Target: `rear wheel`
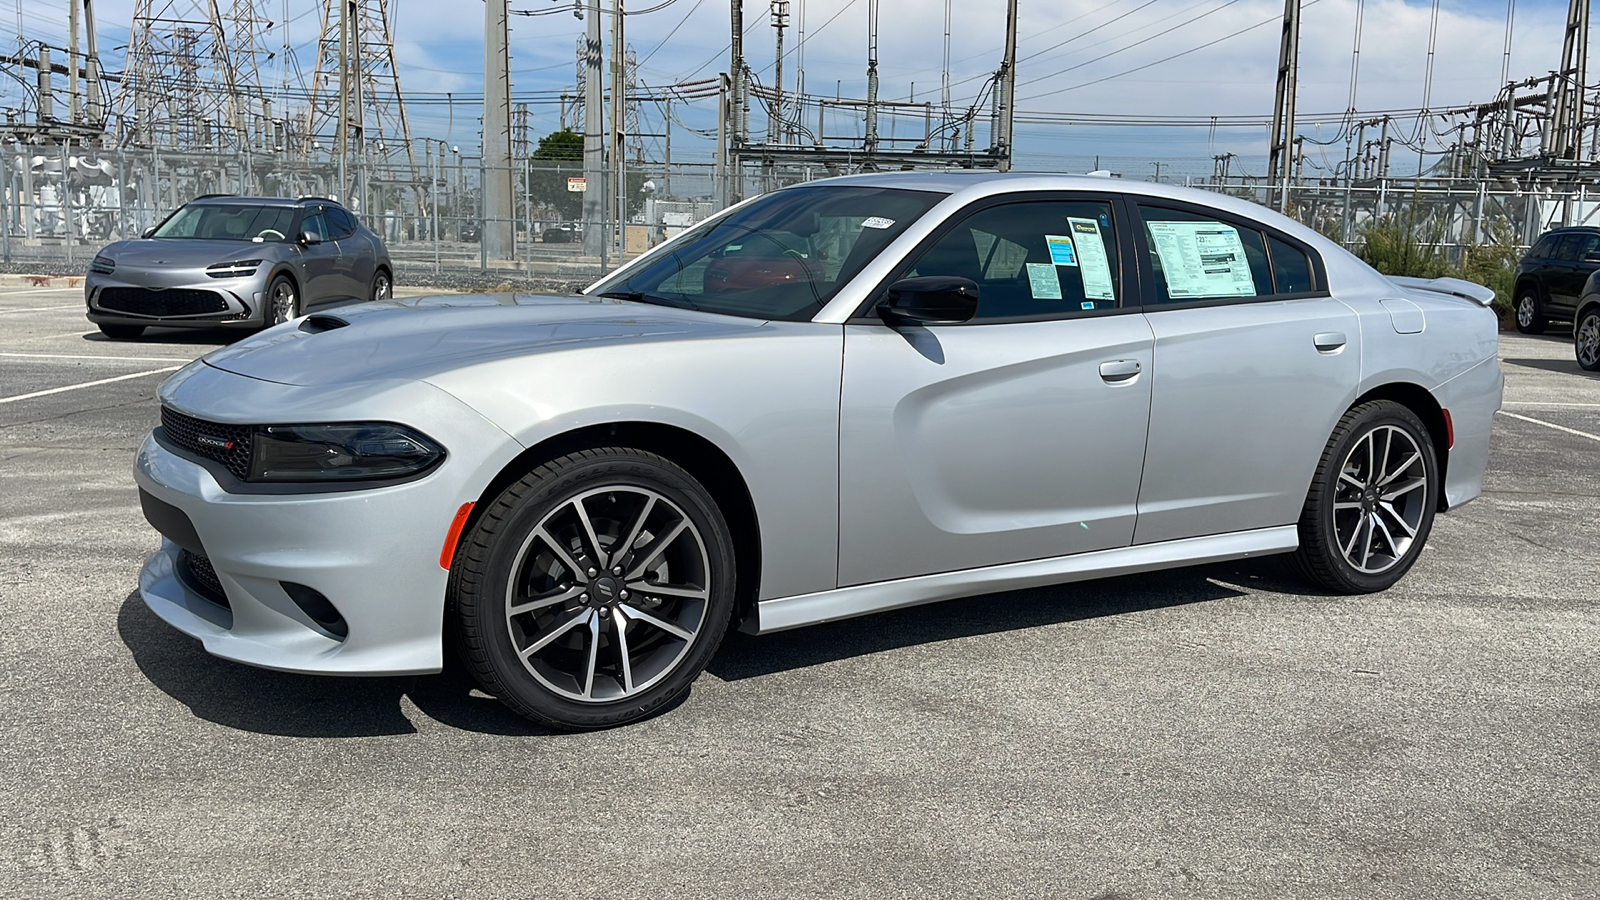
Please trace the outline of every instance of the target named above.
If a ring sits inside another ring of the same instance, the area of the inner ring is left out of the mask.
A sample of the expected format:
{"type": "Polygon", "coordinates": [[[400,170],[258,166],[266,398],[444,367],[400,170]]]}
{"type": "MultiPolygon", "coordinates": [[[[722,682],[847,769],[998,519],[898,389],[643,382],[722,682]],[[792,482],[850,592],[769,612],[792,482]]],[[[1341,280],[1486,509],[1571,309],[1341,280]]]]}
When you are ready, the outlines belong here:
{"type": "Polygon", "coordinates": [[[1588,309],[1580,318],[1575,328],[1575,354],[1580,367],[1588,371],[1600,371],[1600,307],[1588,309]]]}
{"type": "Polygon", "coordinates": [[[1427,428],[1411,410],[1393,401],[1381,400],[1360,404],[1347,412],[1333,432],[1320,461],[1298,523],[1300,546],[1291,559],[1303,574],[1334,592],[1363,593],[1384,590],[1398,581],[1416,561],[1430,532],[1438,497],[1437,459],[1427,428]]]}
{"type": "Polygon", "coordinates": [[[369,301],[379,301],[389,299],[392,295],[392,283],[388,272],[381,269],[374,275],[369,294],[369,301]]]}
{"type": "Polygon", "coordinates": [[[1518,331],[1525,334],[1541,334],[1546,330],[1547,320],[1536,291],[1530,287],[1526,287],[1519,293],[1516,305],[1516,326],[1518,331]]]}
{"type": "Polygon", "coordinates": [[[688,473],[662,457],[636,449],[611,447],[578,452],[553,460],[506,489],[482,514],[452,565],[452,596],[469,665],[485,690],[528,718],[558,728],[576,730],[616,726],[641,719],[681,698],[714,654],[729,623],[734,603],[734,566],[731,535],[712,497],[688,473]]]}
{"type": "Polygon", "coordinates": [[[270,282],[267,294],[267,325],[278,325],[299,315],[299,300],[293,281],[284,275],[278,275],[270,282]]]}
{"type": "Polygon", "coordinates": [[[137,339],[145,330],[146,326],[138,325],[130,325],[108,324],[100,323],[97,328],[108,338],[123,340],[137,339]]]}

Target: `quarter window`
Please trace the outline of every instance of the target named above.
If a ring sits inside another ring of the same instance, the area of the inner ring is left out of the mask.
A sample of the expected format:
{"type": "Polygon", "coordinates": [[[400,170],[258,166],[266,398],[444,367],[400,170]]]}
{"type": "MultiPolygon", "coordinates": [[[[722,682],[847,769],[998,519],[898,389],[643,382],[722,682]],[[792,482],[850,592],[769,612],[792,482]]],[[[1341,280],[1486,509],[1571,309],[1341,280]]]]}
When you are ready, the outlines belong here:
{"type": "Polygon", "coordinates": [[[1555,258],[1562,261],[1573,261],[1579,258],[1579,246],[1581,239],[1578,235],[1568,234],[1562,236],[1556,250],[1555,258]]]}
{"type": "Polygon", "coordinates": [[[1275,290],[1277,294],[1291,294],[1308,292],[1315,289],[1311,263],[1305,252],[1276,237],[1269,237],[1271,261],[1275,290]]]}
{"type": "Polygon", "coordinates": [[[1117,307],[1120,299],[1119,259],[1111,204],[1103,201],[1045,201],[1007,204],[984,209],[969,216],[922,253],[904,277],[936,275],[960,276],[974,281],[979,286],[979,302],[974,321],[1019,318],[1058,317],[1117,307]]]}

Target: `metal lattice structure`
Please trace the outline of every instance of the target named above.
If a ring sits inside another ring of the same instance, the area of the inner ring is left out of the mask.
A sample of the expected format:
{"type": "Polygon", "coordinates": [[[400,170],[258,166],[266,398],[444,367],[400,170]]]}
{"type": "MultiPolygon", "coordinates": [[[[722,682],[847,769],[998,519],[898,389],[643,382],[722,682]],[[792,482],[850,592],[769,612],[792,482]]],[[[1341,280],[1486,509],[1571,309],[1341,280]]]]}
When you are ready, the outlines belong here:
{"type": "Polygon", "coordinates": [[[195,150],[235,148],[248,141],[248,119],[241,102],[242,89],[235,60],[238,43],[230,34],[218,0],[136,0],[125,75],[117,103],[118,143],[128,146],[172,146],[195,150]]]}
{"type": "Polygon", "coordinates": [[[402,162],[415,172],[416,164],[399,75],[395,63],[387,0],[322,0],[323,17],[315,70],[308,86],[310,100],[303,140],[309,153],[318,145],[339,154],[342,150],[354,159],[402,162]]]}

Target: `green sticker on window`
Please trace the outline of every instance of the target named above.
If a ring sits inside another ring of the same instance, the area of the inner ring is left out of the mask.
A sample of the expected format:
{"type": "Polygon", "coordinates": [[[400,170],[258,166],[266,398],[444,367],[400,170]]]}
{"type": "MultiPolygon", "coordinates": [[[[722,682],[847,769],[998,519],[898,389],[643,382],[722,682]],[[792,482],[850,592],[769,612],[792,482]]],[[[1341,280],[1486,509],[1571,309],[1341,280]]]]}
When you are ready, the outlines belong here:
{"type": "Polygon", "coordinates": [[[1029,278],[1030,288],[1033,299],[1059,300],[1063,299],[1061,288],[1055,265],[1042,263],[1026,263],[1029,278]]]}

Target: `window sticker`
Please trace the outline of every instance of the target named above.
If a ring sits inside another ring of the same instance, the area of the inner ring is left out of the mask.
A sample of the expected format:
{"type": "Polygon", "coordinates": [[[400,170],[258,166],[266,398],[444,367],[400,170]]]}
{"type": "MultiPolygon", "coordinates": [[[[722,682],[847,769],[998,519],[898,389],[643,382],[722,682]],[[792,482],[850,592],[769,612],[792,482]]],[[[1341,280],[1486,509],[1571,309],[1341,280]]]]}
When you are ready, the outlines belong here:
{"type": "Polygon", "coordinates": [[[886,229],[894,226],[894,219],[876,216],[865,218],[862,223],[863,228],[882,229],[886,229]]]}
{"type": "Polygon", "coordinates": [[[1094,300],[1116,301],[1114,287],[1108,256],[1099,227],[1094,219],[1069,217],[1068,221],[1080,262],[1085,297],[1094,300]]]}
{"type": "Polygon", "coordinates": [[[1158,222],[1145,223],[1161,264],[1169,295],[1173,300],[1224,297],[1247,297],[1256,295],[1253,279],[1238,230],[1232,226],[1218,222],[1158,222]]]}
{"type": "Polygon", "coordinates": [[[1045,238],[1052,262],[1055,266],[1078,266],[1075,250],[1070,236],[1046,234],[1045,238]]]}
{"type": "Polygon", "coordinates": [[[1038,263],[1026,263],[1028,274],[1032,299],[1059,300],[1063,299],[1060,283],[1057,275],[1056,268],[1053,264],[1038,263]]]}
{"type": "Polygon", "coordinates": [[[1081,304],[1081,309],[1086,310],[1093,310],[1095,307],[1095,303],[1092,301],[1083,301],[1081,304]]]}

